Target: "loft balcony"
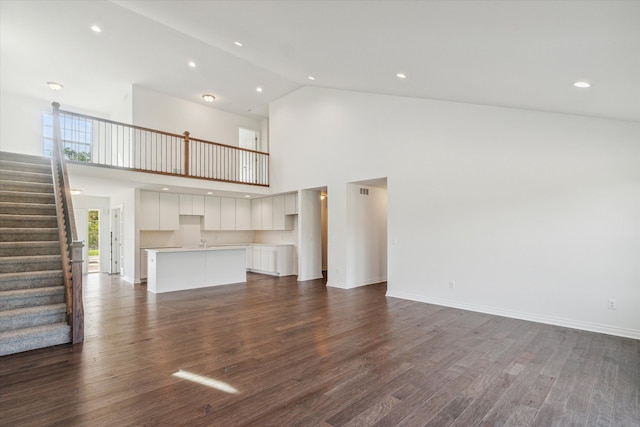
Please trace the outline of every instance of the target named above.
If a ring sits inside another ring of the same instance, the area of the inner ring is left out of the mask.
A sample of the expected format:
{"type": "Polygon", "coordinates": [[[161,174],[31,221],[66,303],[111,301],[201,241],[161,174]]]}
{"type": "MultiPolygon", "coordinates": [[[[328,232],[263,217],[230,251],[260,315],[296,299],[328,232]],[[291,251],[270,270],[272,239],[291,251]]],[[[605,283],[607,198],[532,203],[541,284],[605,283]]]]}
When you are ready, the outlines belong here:
{"type": "MultiPolygon", "coordinates": [[[[269,153],[237,147],[191,137],[188,131],[181,135],[61,110],[55,102],[52,121],[58,123],[62,139],[62,144],[67,162],[75,164],[179,177],[269,187],[269,153]]],[[[50,154],[48,138],[45,134],[45,154],[50,154]]]]}

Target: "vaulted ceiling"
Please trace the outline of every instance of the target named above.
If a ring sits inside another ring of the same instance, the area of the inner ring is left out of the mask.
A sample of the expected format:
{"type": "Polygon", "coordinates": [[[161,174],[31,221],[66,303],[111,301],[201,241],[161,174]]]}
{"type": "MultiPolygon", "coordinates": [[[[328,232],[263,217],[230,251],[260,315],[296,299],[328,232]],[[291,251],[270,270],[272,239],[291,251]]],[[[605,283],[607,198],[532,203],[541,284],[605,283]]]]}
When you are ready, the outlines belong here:
{"type": "Polygon", "coordinates": [[[64,105],[107,115],[120,101],[132,83],[202,104],[202,94],[211,92],[216,98],[211,107],[255,118],[267,117],[269,103],[305,85],[385,94],[548,111],[618,119],[640,121],[640,1],[310,1],[1,1],[0,6],[0,90],[36,98],[57,100],[64,105]],[[65,89],[54,94],[46,85],[47,80],[61,82],[65,89]],[[588,90],[572,86],[576,80],[592,83],[588,90]],[[101,33],[92,32],[91,25],[99,25],[101,33]]]}

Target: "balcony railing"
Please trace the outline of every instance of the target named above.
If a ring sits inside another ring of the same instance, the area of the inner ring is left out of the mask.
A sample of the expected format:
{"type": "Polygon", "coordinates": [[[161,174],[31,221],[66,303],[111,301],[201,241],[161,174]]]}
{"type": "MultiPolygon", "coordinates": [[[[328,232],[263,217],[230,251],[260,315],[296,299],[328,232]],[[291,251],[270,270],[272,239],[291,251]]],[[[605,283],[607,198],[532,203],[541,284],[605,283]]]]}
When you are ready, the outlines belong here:
{"type": "Polygon", "coordinates": [[[190,137],[189,131],[180,135],[80,114],[59,110],[59,104],[53,103],[54,117],[58,117],[64,152],[68,162],[151,173],[261,186],[269,186],[269,153],[232,146],[190,137]]]}

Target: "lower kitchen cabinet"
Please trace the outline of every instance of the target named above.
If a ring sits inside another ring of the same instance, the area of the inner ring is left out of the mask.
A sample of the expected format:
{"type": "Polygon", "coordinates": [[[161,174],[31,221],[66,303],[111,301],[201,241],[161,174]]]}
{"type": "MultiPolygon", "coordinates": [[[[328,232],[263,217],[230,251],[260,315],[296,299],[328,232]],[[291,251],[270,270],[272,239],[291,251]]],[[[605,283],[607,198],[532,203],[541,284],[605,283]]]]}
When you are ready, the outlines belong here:
{"type": "Polygon", "coordinates": [[[295,245],[280,245],[258,244],[254,244],[250,246],[251,256],[247,256],[248,269],[254,272],[279,276],[296,275],[295,249],[295,245]]]}

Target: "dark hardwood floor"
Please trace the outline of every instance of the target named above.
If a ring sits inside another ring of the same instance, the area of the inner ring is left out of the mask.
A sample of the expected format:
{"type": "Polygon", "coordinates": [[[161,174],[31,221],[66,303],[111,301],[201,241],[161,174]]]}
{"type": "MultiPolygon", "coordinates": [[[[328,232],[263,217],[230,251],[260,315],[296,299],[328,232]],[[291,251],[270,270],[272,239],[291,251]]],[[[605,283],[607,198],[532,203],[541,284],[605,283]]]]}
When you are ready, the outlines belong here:
{"type": "Polygon", "coordinates": [[[250,274],[249,283],[158,295],[148,294],[144,286],[133,286],[105,275],[89,275],[85,289],[86,343],[76,346],[60,346],[0,358],[0,426],[88,426],[164,425],[215,426],[257,425],[284,426],[445,426],[640,426],[640,341],[575,330],[385,297],[385,283],[351,290],[326,288],[323,281],[302,282],[250,274]],[[177,377],[178,370],[221,382],[238,390],[236,394],[177,377]]]}

